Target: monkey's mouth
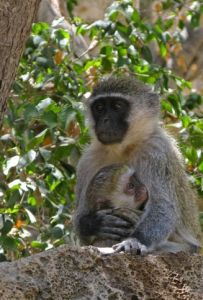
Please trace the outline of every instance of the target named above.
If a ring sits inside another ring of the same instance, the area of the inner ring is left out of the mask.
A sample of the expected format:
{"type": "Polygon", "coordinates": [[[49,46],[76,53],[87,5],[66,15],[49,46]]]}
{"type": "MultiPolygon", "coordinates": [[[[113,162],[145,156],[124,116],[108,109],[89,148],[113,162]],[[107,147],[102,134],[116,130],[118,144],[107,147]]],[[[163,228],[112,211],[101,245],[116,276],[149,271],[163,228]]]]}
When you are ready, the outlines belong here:
{"type": "Polygon", "coordinates": [[[122,142],[122,139],[121,135],[118,135],[112,132],[99,132],[97,136],[99,141],[103,144],[111,144],[118,143],[122,142]]]}

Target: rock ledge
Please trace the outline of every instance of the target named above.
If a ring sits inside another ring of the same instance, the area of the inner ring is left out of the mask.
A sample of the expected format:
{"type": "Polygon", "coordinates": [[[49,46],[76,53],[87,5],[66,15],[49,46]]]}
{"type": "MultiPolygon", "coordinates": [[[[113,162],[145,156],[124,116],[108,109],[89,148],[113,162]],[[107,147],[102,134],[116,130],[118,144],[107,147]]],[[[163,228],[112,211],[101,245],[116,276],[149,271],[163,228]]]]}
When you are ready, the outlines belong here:
{"type": "Polygon", "coordinates": [[[158,256],[152,255],[141,257],[128,254],[115,254],[108,256],[102,256],[96,248],[92,247],[75,248],[65,245],[56,249],[50,250],[36,255],[10,263],[0,263],[0,300],[15,299],[25,300],[32,299],[56,299],[77,300],[104,300],[137,300],[141,299],[162,300],[186,300],[184,299],[198,300],[203,299],[203,259],[202,255],[170,254],[158,256]]]}

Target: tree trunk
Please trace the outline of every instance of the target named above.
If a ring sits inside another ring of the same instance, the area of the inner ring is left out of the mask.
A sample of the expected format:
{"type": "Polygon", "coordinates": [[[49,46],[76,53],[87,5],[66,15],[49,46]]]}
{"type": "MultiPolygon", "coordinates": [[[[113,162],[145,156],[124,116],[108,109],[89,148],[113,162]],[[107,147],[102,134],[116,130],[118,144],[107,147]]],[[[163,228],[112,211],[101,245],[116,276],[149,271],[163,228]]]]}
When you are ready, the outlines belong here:
{"type": "Polygon", "coordinates": [[[182,253],[177,254],[153,255],[149,255],[145,257],[121,253],[106,256],[102,256],[95,247],[72,248],[65,245],[55,249],[46,251],[36,255],[10,263],[0,263],[0,300],[6,300],[10,299],[19,300],[35,299],[74,300],[139,300],[145,299],[174,300],[198,300],[203,299],[203,257],[200,255],[190,255],[182,253]]]}
{"type": "Polygon", "coordinates": [[[14,80],[17,68],[19,63],[20,57],[24,48],[25,43],[30,33],[32,23],[39,6],[41,0],[2,0],[0,3],[0,57],[1,61],[0,68],[0,126],[1,126],[4,113],[6,109],[7,100],[12,84],[14,80]]]}

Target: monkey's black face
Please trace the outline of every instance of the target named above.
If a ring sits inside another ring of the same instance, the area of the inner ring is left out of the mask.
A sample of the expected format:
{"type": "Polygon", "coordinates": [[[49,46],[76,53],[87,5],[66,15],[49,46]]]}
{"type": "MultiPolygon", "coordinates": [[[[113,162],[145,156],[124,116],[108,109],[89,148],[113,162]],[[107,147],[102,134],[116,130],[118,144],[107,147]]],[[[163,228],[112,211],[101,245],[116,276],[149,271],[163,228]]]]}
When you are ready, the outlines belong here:
{"type": "Polygon", "coordinates": [[[128,101],[124,99],[116,97],[101,97],[95,100],[91,106],[91,110],[93,118],[95,122],[95,132],[99,141],[104,144],[112,144],[117,143],[121,143],[126,134],[129,126],[127,119],[129,115],[130,111],[130,105],[128,101]]]}

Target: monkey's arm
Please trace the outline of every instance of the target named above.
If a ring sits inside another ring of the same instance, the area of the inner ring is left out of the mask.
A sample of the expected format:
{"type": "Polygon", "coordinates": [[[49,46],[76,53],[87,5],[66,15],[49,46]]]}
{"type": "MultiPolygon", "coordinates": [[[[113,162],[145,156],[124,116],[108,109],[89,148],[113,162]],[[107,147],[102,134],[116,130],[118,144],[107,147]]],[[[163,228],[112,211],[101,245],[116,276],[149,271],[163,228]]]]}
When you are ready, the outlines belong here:
{"type": "Polygon", "coordinates": [[[172,231],[175,229],[176,221],[177,220],[174,208],[172,204],[168,203],[167,198],[162,198],[159,200],[164,202],[158,204],[153,202],[153,207],[149,206],[134,231],[129,238],[120,243],[113,246],[115,252],[126,251],[134,251],[138,254],[144,254],[152,252],[155,250],[165,249],[171,250],[167,252],[177,252],[181,249],[183,252],[186,247],[184,248],[177,244],[179,247],[171,247],[168,244],[167,239],[172,231]],[[163,247],[165,245],[168,247],[163,247]]]}
{"type": "Polygon", "coordinates": [[[161,242],[167,239],[171,232],[175,229],[177,218],[173,202],[169,200],[171,199],[168,193],[162,193],[161,191],[157,191],[158,193],[152,190],[156,196],[151,195],[150,202],[143,217],[136,228],[131,237],[136,237],[139,241],[147,246],[157,245],[161,242]]]}
{"type": "Polygon", "coordinates": [[[141,250],[139,245],[144,245],[148,248],[152,248],[166,240],[174,230],[177,222],[177,213],[178,207],[176,207],[177,203],[174,181],[173,180],[174,176],[172,173],[173,171],[166,155],[164,154],[157,153],[152,157],[151,152],[146,154],[143,154],[139,161],[135,164],[135,169],[141,179],[145,184],[149,193],[149,199],[144,213],[134,231],[129,239],[119,244],[114,247],[116,251],[129,251],[129,249],[141,250]]]}

